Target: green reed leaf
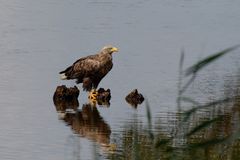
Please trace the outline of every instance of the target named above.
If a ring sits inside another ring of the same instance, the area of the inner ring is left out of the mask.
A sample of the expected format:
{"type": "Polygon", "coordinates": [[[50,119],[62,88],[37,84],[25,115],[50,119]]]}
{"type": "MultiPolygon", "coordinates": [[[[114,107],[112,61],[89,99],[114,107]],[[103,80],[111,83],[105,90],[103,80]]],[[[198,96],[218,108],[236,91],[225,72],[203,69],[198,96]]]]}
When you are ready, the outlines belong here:
{"type": "Polygon", "coordinates": [[[213,119],[202,122],[201,124],[193,128],[190,132],[185,135],[186,137],[187,135],[187,137],[192,135],[197,132],[203,129],[208,127],[209,126],[213,123],[219,121],[223,119],[223,116],[221,115],[213,119]]]}
{"type": "Polygon", "coordinates": [[[240,46],[238,45],[231,47],[223,50],[207,57],[201,60],[192,66],[187,69],[185,75],[188,76],[192,74],[194,74],[198,72],[198,71],[204,67],[209,64],[226,54],[234,50],[240,46]]]}

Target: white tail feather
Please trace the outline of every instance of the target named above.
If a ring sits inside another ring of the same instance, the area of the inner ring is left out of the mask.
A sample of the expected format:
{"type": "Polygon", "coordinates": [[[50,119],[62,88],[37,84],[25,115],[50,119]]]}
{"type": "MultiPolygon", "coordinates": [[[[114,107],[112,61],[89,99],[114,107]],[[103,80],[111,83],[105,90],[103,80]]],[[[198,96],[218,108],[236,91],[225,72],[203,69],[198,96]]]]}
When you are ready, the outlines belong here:
{"type": "Polygon", "coordinates": [[[65,73],[61,73],[63,74],[60,74],[60,79],[62,80],[66,80],[67,79],[67,75],[66,77],[65,73]]]}

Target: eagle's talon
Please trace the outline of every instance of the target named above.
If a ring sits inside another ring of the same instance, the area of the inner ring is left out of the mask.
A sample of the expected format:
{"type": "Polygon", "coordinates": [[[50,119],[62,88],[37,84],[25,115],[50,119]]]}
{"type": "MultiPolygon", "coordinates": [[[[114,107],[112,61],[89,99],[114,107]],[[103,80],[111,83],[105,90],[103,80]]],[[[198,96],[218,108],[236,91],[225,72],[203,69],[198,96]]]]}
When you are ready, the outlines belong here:
{"type": "Polygon", "coordinates": [[[88,98],[92,101],[97,101],[98,93],[96,90],[91,90],[89,93],[89,94],[88,98]]]}

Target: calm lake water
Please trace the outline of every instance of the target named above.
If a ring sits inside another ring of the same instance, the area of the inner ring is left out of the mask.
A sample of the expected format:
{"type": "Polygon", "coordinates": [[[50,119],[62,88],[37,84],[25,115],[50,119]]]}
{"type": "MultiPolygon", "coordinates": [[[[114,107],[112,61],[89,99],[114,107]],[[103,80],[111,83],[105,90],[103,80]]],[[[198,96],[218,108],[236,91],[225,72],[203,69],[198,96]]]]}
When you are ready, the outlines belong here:
{"type": "MultiPolygon", "coordinates": [[[[215,159],[239,159],[240,143],[238,139],[240,104],[238,98],[240,58],[239,49],[233,51],[202,70],[183,95],[199,103],[204,109],[194,111],[186,119],[181,113],[199,104],[185,101],[177,105],[180,52],[184,49],[185,55],[183,68],[186,68],[208,55],[240,43],[240,0],[202,0],[198,1],[186,0],[134,0],[130,1],[92,0],[81,1],[71,0],[66,1],[62,0],[0,0],[0,98],[1,113],[0,120],[0,159],[17,160],[58,160],[79,159],[83,160],[100,159],[215,159]],[[99,86],[111,89],[112,98],[110,107],[102,106],[92,107],[88,105],[87,94],[81,91],[79,98],[79,106],[77,111],[69,111],[65,113],[58,113],[52,99],[55,90],[58,85],[74,86],[74,81],[60,81],[58,73],[80,57],[95,53],[106,44],[113,44],[121,50],[113,56],[114,66],[110,73],[102,80],[99,86]],[[125,96],[136,87],[144,96],[147,100],[139,106],[135,109],[125,101],[125,96]],[[147,118],[146,102],[150,105],[151,126],[147,118]],[[224,103],[215,103],[209,107],[203,105],[222,99],[224,103]],[[235,97],[230,101],[225,97],[235,97]]],[[[188,81],[184,77],[183,82],[188,81]]]]}

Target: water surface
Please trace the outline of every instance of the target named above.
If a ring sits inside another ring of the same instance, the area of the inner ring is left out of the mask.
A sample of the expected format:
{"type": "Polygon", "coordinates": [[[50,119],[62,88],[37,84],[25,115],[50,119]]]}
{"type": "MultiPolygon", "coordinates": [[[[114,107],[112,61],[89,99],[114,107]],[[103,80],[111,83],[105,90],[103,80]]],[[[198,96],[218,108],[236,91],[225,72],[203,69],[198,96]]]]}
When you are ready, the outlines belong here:
{"type": "MultiPolygon", "coordinates": [[[[154,135],[160,134],[159,127],[168,137],[176,126],[176,122],[178,118],[176,101],[178,92],[177,88],[180,53],[184,47],[185,53],[184,69],[201,58],[220,50],[239,43],[240,13],[239,8],[240,2],[235,0],[214,0],[210,2],[206,0],[197,1],[175,0],[134,0],[130,1],[88,0],[83,2],[72,0],[68,1],[58,0],[46,0],[36,1],[28,0],[16,1],[0,0],[0,71],[1,75],[0,86],[1,105],[0,132],[0,159],[94,159],[94,153],[102,159],[109,159],[113,156],[129,158],[124,154],[132,142],[126,141],[134,137],[133,133],[138,133],[143,142],[148,127],[147,122],[145,102],[136,109],[127,104],[124,98],[132,89],[137,88],[147,99],[151,109],[154,135]],[[74,86],[74,81],[60,81],[58,72],[64,69],[78,58],[90,54],[95,53],[106,44],[112,44],[120,48],[120,52],[114,55],[114,66],[112,70],[102,81],[100,86],[111,89],[112,97],[110,107],[98,107],[91,111],[87,106],[88,101],[86,93],[81,92],[79,99],[79,111],[67,114],[68,120],[61,120],[53,103],[52,96],[57,86],[63,84],[74,86]],[[89,124],[86,118],[83,125],[80,117],[84,115],[94,116],[94,120],[89,124]],[[109,151],[105,144],[116,144],[116,152],[109,151]]],[[[231,94],[238,84],[239,50],[235,50],[201,72],[186,94],[203,104],[224,97],[227,91],[231,94]]],[[[148,146],[146,142],[143,148],[148,146]]],[[[234,118],[234,122],[239,122],[234,118]]]]}

